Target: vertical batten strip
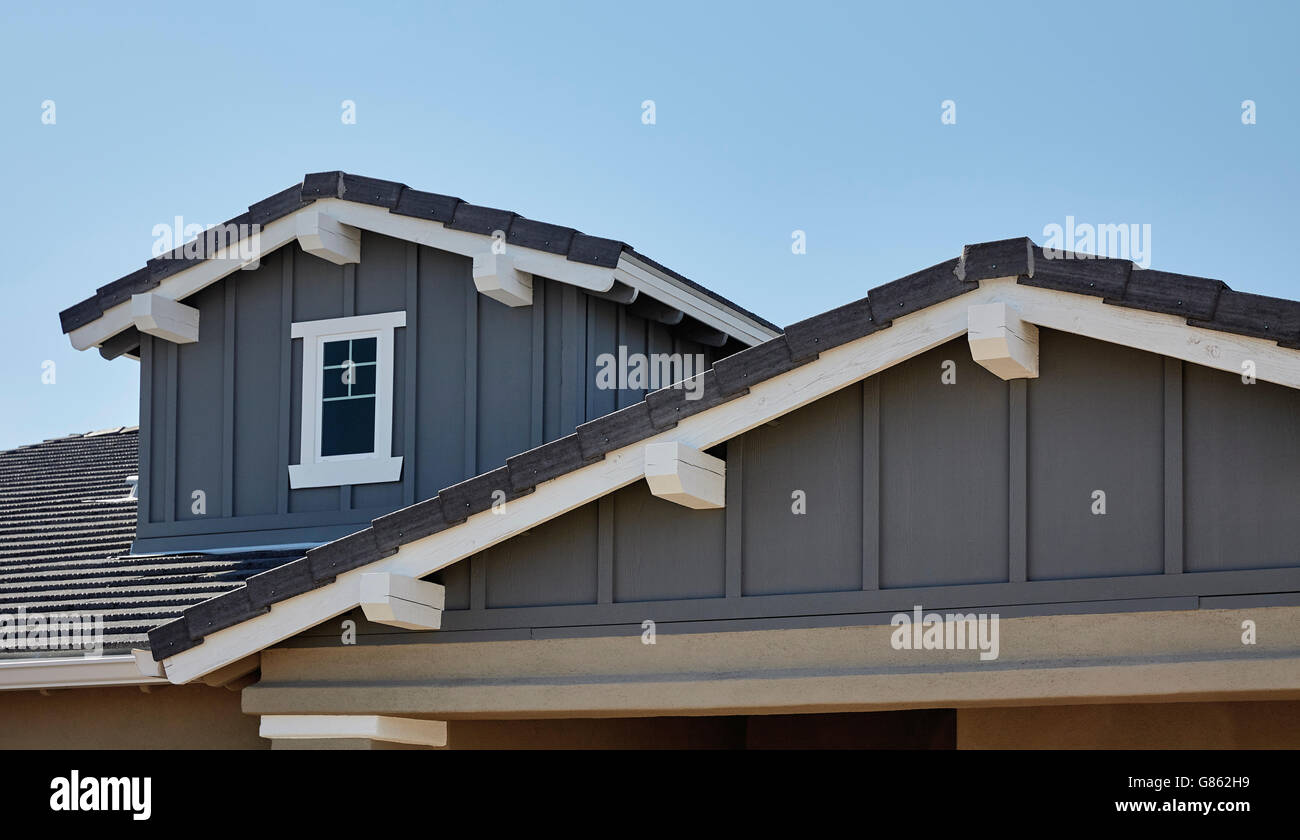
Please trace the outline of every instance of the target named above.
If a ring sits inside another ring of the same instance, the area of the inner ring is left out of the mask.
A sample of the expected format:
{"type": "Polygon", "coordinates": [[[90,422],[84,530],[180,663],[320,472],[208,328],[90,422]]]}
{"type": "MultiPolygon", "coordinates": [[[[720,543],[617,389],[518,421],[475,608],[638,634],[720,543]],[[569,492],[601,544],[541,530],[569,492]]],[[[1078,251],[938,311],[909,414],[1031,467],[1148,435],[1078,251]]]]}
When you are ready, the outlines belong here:
{"type": "Polygon", "coordinates": [[[467,287],[465,338],[465,365],[464,468],[463,479],[477,475],[477,445],[478,415],[477,408],[478,386],[478,335],[479,295],[471,280],[467,287]]]}
{"type": "Polygon", "coordinates": [[[743,526],[743,473],[745,436],[742,434],[726,442],[726,462],[725,485],[726,504],[725,511],[725,594],[727,598],[738,598],[742,596],[743,526]]]}
{"type": "Polygon", "coordinates": [[[880,390],[878,377],[870,377],[862,382],[862,530],[862,590],[875,590],[880,588],[880,527],[881,508],[880,483],[881,479],[880,462],[880,390]]]}
{"type": "Polygon", "coordinates": [[[1183,361],[1167,357],[1164,360],[1164,418],[1163,422],[1164,454],[1164,569],[1166,574],[1181,574],[1184,570],[1184,454],[1183,428],[1183,361]]]}
{"type": "Polygon", "coordinates": [[[530,446],[534,448],[541,445],[544,441],[545,348],[546,298],[549,280],[534,276],[531,327],[531,405],[530,446]]]}
{"type": "Polygon", "coordinates": [[[154,430],[152,397],[156,356],[153,350],[157,339],[148,335],[141,335],[140,415],[137,436],[138,462],[137,469],[137,521],[141,523],[154,523],[151,501],[153,495],[152,486],[152,438],[154,430]]]}
{"type": "Polygon", "coordinates": [[[403,505],[408,506],[415,502],[416,489],[415,480],[416,473],[417,421],[418,346],[419,304],[418,287],[419,247],[413,243],[406,243],[406,308],[407,316],[405,330],[406,339],[404,381],[405,401],[404,405],[403,478],[403,505]]]}
{"type": "Polygon", "coordinates": [[[166,522],[176,522],[176,517],[177,440],[179,413],[178,377],[179,373],[179,345],[169,342],[166,345],[167,365],[165,407],[166,419],[165,448],[167,455],[165,478],[165,497],[164,514],[166,522]]]}
{"type": "Polygon", "coordinates": [[[1028,448],[1028,418],[1027,379],[1017,379],[1008,381],[1009,391],[1009,480],[1008,539],[1009,561],[1009,581],[1022,582],[1027,580],[1028,504],[1028,474],[1027,470],[1028,448]]]}
{"type": "MultiPolygon", "coordinates": [[[[280,359],[279,373],[280,387],[278,411],[277,506],[280,514],[287,514],[289,509],[289,481],[288,468],[290,460],[292,397],[292,362],[293,340],[291,336],[291,326],[294,319],[293,306],[293,294],[295,259],[295,247],[282,249],[282,264],[280,359]]],[[[233,380],[230,394],[232,405],[232,428],[233,424],[233,380]]],[[[233,469],[233,449],[231,450],[231,464],[233,469]]],[[[231,370],[233,375],[233,354],[231,370]]]]}

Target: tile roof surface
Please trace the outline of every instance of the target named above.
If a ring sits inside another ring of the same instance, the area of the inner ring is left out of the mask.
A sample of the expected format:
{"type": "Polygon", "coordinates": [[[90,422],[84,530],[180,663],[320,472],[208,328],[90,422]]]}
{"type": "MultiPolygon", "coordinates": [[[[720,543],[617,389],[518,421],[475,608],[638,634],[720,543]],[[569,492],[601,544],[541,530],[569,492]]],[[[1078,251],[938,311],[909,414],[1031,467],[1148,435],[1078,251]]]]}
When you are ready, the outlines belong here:
{"type": "MultiPolygon", "coordinates": [[[[177,617],[187,607],[236,588],[250,575],[281,564],[302,552],[133,556],[128,552],[135,536],[137,504],[125,479],[137,473],[138,428],[128,427],[70,436],[0,452],[0,615],[10,616],[76,612],[103,616],[106,654],[148,647],[147,631],[177,617]]],[[[69,655],[65,652],[0,650],[0,658],[69,655]]]]}

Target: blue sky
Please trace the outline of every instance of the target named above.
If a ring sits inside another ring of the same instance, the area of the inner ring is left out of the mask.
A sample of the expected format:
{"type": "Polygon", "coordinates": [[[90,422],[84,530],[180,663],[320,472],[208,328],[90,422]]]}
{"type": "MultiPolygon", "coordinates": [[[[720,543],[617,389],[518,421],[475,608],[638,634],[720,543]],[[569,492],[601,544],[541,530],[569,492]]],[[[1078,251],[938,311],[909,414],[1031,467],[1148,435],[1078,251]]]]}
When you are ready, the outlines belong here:
{"type": "Polygon", "coordinates": [[[0,34],[4,272],[0,332],[10,351],[1,372],[0,448],[138,420],[138,365],[71,350],[56,313],[147,261],[159,223],[223,221],[313,171],[339,169],[398,181],[618,239],[782,325],[862,296],[871,287],[956,255],[964,243],[1027,235],[1042,243],[1051,223],[1150,224],[1151,267],[1223,279],[1237,289],[1300,298],[1291,246],[1300,218],[1300,57],[1295,4],[1092,3],[1047,10],[1041,4],[507,3],[471,7],[424,3],[306,3],[9,5],[0,34]],[[790,253],[794,230],[806,231],[807,254],[790,253]],[[1256,102],[1256,125],[1242,124],[1242,101],[1256,102]],[[356,102],[356,125],[340,120],[344,99],[356,102]],[[956,124],[941,123],[942,101],[955,102],[956,124]],[[655,125],[642,124],[642,101],[655,102],[655,125]],[[56,384],[42,384],[44,361],[56,362],[56,384]],[[56,123],[41,123],[45,100],[54,100],[56,123]]]}

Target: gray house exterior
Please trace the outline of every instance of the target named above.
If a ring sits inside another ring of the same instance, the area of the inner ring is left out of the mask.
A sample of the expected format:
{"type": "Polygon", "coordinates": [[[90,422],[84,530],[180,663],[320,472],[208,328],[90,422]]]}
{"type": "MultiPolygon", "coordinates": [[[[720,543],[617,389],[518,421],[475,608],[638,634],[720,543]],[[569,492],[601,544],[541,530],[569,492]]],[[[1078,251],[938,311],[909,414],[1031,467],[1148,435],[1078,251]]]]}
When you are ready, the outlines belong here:
{"type": "Polygon", "coordinates": [[[569,434],[580,424],[642,399],[645,391],[596,388],[597,358],[625,346],[632,352],[702,356],[705,365],[746,345],[728,336],[716,347],[694,341],[686,330],[644,316],[662,311],[649,302],[621,303],[541,276],[533,279],[533,306],[512,308],[476,292],[470,258],[364,231],[359,264],[338,266],[289,244],[262,260],[259,269],[241,271],[185,300],[200,312],[201,341],[179,345],[150,335],[141,336],[142,477],[137,553],[259,545],[316,544],[340,537],[384,514],[436,495],[439,489],[505,464],[506,457],[569,434]],[[399,481],[291,489],[288,466],[298,463],[301,443],[303,340],[290,337],[291,324],[391,312],[406,313],[394,343],[392,454],[405,457],[399,481]],[[193,492],[202,489],[208,503],[196,513],[193,492]]]}
{"type": "Polygon", "coordinates": [[[1020,746],[1300,746],[1300,523],[1300,303],[1236,292],[1220,281],[1139,269],[1126,262],[1050,252],[1023,238],[966,246],[958,257],[872,289],[860,300],[779,330],[622,245],[385,182],[322,172],[248,212],[266,223],[256,269],[199,260],[151,265],[62,314],[74,344],[141,359],[140,514],[132,561],[167,570],[177,557],[226,557],[219,595],[191,601],[178,589],[149,611],[148,647],[132,652],[140,682],[185,688],[159,709],[195,739],[206,686],[238,692],[228,745],[289,747],[693,745],[1020,746]],[[608,387],[608,360],[655,353],[703,358],[679,380],[608,387]]]}

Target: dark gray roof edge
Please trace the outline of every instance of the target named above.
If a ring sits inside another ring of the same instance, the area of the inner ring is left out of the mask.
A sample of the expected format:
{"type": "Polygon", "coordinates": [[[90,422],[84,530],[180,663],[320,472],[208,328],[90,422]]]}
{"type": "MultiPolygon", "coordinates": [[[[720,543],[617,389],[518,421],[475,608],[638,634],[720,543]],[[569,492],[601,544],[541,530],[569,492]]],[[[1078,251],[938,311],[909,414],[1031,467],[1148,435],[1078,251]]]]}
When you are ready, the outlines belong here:
{"type": "MultiPolygon", "coordinates": [[[[440,222],[452,229],[488,235],[502,229],[510,243],[563,256],[570,261],[612,269],[625,252],[667,274],[700,295],[773,331],[780,330],[776,325],[637,252],[623,241],[587,235],[576,229],[528,219],[511,211],[472,205],[456,197],[414,190],[402,183],[366,177],[337,170],[306,174],[301,182],[257,203],[224,224],[268,224],[319,199],[335,198],[383,207],[392,213],[440,222]]],[[[171,253],[150,260],[145,266],[99,288],[96,294],[60,312],[61,332],[68,333],[100,318],[110,308],[128,300],[130,296],[156,288],[162,280],[201,261],[183,257],[183,246],[178,246],[171,253]]]]}
{"type": "Polygon", "coordinates": [[[539,484],[600,460],[606,453],[653,436],[686,418],[746,394],[749,387],[815,359],[820,353],[891,326],[894,319],[977,289],[982,280],[1015,275],[1018,283],[1103,298],[1105,304],[1188,317],[1188,324],[1274,340],[1281,346],[1300,350],[1300,303],[1233,292],[1219,281],[1138,269],[1126,261],[1095,259],[1047,259],[1042,249],[1026,237],[966,246],[960,256],[870,290],[866,297],[789,326],[782,335],[718,361],[701,375],[701,399],[686,400],[684,389],[668,387],[648,394],[641,402],[578,426],[575,433],[509,458],[505,466],[442,490],[434,497],[374,520],[369,528],[309,551],[306,558],[251,578],[243,588],[187,609],[182,617],[149,633],[154,659],[164,659],[202,642],[205,627],[229,626],[267,611],[276,601],[328,584],[337,574],[364,566],[395,553],[399,546],[453,527],[472,514],[491,509],[494,492],[501,489],[509,500],[531,492],[539,484]],[[266,576],[282,585],[262,588],[255,581],[266,576]]]}

